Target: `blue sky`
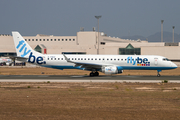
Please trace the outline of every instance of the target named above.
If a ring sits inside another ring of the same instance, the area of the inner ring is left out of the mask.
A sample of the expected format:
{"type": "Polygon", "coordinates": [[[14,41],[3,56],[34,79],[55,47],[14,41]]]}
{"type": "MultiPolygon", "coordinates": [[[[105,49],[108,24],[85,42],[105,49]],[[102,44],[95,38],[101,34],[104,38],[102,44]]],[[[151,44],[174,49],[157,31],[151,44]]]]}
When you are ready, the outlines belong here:
{"type": "Polygon", "coordinates": [[[141,35],[145,37],[161,31],[161,20],[164,20],[164,31],[172,32],[172,26],[175,26],[175,33],[180,33],[180,0],[0,0],[0,11],[1,15],[0,22],[0,34],[11,34],[11,31],[19,31],[23,36],[30,35],[42,34],[66,36],[68,35],[73,36],[80,30],[80,27],[84,27],[85,31],[91,31],[93,27],[97,27],[97,21],[94,15],[102,15],[99,21],[100,23],[100,31],[104,32],[109,36],[113,36],[118,37],[132,35],[141,35]]]}

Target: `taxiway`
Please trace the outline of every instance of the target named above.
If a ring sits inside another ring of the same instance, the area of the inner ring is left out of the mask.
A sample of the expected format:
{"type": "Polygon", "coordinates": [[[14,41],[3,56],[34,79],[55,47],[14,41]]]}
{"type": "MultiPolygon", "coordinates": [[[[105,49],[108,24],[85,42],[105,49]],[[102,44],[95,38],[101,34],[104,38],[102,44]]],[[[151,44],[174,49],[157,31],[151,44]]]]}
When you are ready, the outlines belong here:
{"type": "Polygon", "coordinates": [[[53,82],[138,82],[149,83],[153,83],[162,82],[164,80],[168,80],[168,82],[171,82],[180,83],[180,76],[163,76],[159,77],[155,76],[107,76],[107,75],[95,77],[84,76],[80,76],[56,75],[0,75],[0,82],[44,82],[48,81],[53,82]]]}

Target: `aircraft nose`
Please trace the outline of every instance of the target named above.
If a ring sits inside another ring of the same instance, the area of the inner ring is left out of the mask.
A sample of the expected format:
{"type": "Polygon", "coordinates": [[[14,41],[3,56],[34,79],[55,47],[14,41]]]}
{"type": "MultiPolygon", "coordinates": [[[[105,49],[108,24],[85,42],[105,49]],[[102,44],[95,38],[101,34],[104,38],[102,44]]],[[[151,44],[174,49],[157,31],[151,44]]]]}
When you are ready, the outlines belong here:
{"type": "Polygon", "coordinates": [[[171,63],[171,65],[173,68],[177,68],[177,65],[175,63],[171,63]]]}

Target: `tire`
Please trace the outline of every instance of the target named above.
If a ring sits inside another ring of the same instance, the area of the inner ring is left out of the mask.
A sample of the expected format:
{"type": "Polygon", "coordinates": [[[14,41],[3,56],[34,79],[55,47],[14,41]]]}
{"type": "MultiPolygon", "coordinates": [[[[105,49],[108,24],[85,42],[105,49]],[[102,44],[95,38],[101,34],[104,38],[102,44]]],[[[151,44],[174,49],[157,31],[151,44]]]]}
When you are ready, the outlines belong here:
{"type": "Polygon", "coordinates": [[[94,76],[99,76],[99,74],[100,73],[96,72],[95,71],[94,76]]]}
{"type": "Polygon", "coordinates": [[[160,77],[162,75],[158,74],[157,77],[160,77]]]}
{"type": "Polygon", "coordinates": [[[91,77],[95,76],[94,75],[94,73],[92,72],[88,75],[91,77]]]}

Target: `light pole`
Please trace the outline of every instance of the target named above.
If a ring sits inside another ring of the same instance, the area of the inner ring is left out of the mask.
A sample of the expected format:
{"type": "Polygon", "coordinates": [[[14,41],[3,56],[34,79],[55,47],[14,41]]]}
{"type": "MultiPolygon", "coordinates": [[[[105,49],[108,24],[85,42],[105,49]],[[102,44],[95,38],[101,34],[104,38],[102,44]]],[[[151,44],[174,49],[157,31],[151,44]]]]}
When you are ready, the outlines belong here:
{"type": "Polygon", "coordinates": [[[174,30],[175,26],[172,26],[173,30],[173,44],[174,42],[174,30]]]}
{"type": "Polygon", "coordinates": [[[97,50],[97,54],[99,54],[99,18],[101,18],[101,16],[95,16],[95,17],[98,21],[98,39],[97,43],[98,45],[97,50]]]}
{"type": "Polygon", "coordinates": [[[163,42],[163,24],[164,20],[161,20],[161,42],[163,42]]]}

